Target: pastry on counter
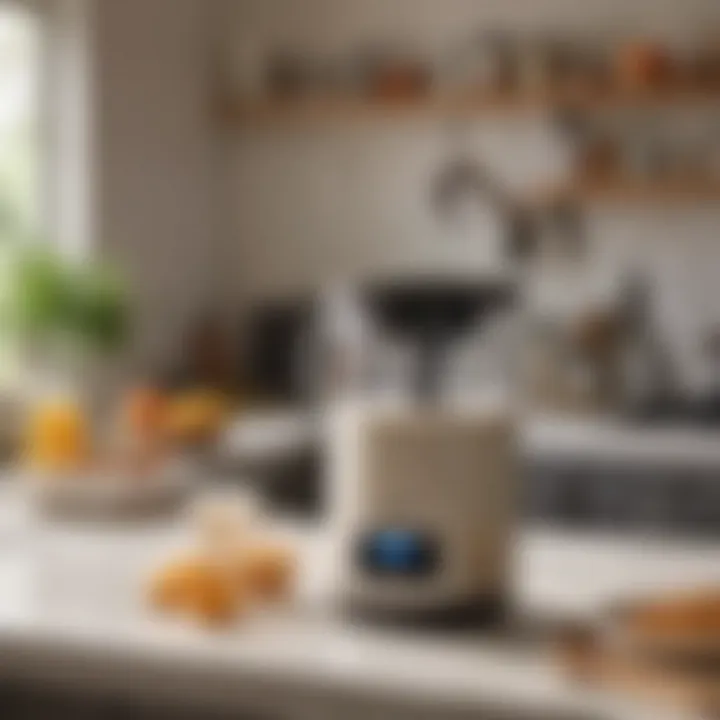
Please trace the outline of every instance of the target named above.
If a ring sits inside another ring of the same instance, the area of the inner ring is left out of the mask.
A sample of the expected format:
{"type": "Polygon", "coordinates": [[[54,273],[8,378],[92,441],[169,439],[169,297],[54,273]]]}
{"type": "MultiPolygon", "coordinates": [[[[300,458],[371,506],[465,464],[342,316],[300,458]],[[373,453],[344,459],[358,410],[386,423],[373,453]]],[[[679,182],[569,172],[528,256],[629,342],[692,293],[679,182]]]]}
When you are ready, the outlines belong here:
{"type": "Polygon", "coordinates": [[[228,625],[240,618],[250,606],[258,607],[290,597],[295,575],[295,558],[290,548],[281,545],[259,542],[239,549],[233,554],[220,554],[200,553],[170,560],[152,575],[147,595],[151,605],[162,613],[179,615],[212,625],[228,625]]]}
{"type": "Polygon", "coordinates": [[[199,545],[210,552],[219,553],[232,552],[243,545],[249,534],[253,532],[261,522],[261,514],[257,498],[252,493],[226,492],[217,492],[196,500],[191,509],[191,522],[194,527],[199,545]]]}
{"type": "Polygon", "coordinates": [[[188,554],[168,561],[153,574],[149,588],[149,599],[152,606],[161,612],[193,618],[208,624],[231,624],[251,608],[256,608],[288,598],[292,595],[296,573],[296,556],[291,546],[272,537],[263,526],[256,504],[246,496],[212,497],[196,505],[192,518],[195,528],[195,549],[188,554]]]}
{"type": "Polygon", "coordinates": [[[163,612],[179,613],[212,625],[225,624],[234,620],[240,615],[245,606],[243,588],[238,584],[227,566],[207,556],[198,555],[173,560],[159,570],[151,580],[149,591],[151,604],[163,612]]]}
{"type": "Polygon", "coordinates": [[[284,599],[290,596],[295,575],[295,556],[288,547],[278,542],[266,539],[249,543],[245,549],[240,554],[238,559],[239,565],[238,570],[241,582],[253,596],[264,601],[275,601],[284,599]]]}

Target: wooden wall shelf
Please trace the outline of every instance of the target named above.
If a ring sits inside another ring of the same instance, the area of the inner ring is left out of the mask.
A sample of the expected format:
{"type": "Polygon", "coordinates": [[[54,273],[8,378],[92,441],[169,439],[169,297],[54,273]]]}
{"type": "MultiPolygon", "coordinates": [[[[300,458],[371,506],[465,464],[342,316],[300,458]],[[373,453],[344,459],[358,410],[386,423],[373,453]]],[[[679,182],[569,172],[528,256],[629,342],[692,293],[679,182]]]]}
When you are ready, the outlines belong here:
{"type": "MultiPolygon", "coordinates": [[[[720,104],[720,84],[691,85],[685,84],[645,90],[616,89],[598,93],[555,91],[533,95],[509,94],[478,94],[432,95],[411,99],[394,101],[353,97],[314,97],[295,100],[281,100],[266,98],[248,100],[226,95],[219,98],[214,107],[217,119],[231,131],[309,128],[370,122],[463,119],[510,115],[521,116],[547,112],[564,108],[575,108],[592,112],[628,108],[678,108],[720,104]]],[[[602,180],[578,179],[568,183],[542,188],[527,199],[531,207],[543,207],[564,201],[587,205],[594,204],[659,207],[663,205],[696,204],[720,204],[720,179],[689,177],[651,180],[641,180],[619,177],[602,180]]]]}
{"type": "Polygon", "coordinates": [[[542,189],[533,197],[533,204],[537,206],[545,206],[563,202],[572,202],[582,204],[599,204],[655,206],[686,204],[716,204],[720,209],[720,178],[709,178],[689,177],[640,180],[632,178],[617,177],[600,180],[579,179],[569,183],[542,189]]]}
{"type": "Polygon", "coordinates": [[[368,98],[311,98],[294,101],[288,100],[260,99],[251,101],[224,99],[219,103],[218,116],[223,124],[241,129],[336,124],[346,124],[358,122],[395,120],[408,121],[426,118],[469,118],[495,114],[527,114],[541,110],[548,106],[541,100],[513,95],[476,96],[433,96],[393,101],[368,98]]]}
{"type": "Polygon", "coordinates": [[[397,120],[470,118],[497,115],[524,115],[564,108],[573,108],[596,111],[630,108],[657,107],[678,107],[720,103],[720,83],[709,85],[680,85],[642,90],[616,88],[602,92],[583,92],[560,90],[534,94],[504,93],[483,94],[475,93],[430,95],[406,100],[389,100],[355,97],[312,97],[295,100],[282,100],[267,98],[247,100],[227,95],[220,98],[215,105],[216,116],[226,126],[243,129],[353,123],[357,122],[397,120]]]}

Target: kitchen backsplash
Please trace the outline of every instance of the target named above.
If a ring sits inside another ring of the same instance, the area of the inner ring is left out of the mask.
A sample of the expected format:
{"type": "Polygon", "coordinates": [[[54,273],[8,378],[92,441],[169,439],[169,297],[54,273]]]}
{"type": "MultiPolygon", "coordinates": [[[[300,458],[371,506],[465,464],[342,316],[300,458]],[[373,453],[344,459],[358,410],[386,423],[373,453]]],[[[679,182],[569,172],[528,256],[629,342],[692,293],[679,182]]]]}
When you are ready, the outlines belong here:
{"type": "MultiPolygon", "coordinates": [[[[568,170],[569,156],[552,123],[534,117],[473,119],[466,123],[436,121],[359,124],[252,131],[227,138],[226,169],[231,225],[226,234],[231,240],[225,251],[229,300],[240,305],[247,297],[316,286],[330,278],[361,277],[391,271],[453,270],[484,266],[483,243],[473,244],[466,231],[440,222],[430,201],[432,179],[445,161],[461,153],[478,159],[500,183],[518,191],[561,176],[568,170]]],[[[407,12],[408,1],[361,3],[311,0],[300,13],[291,1],[233,3],[225,28],[225,70],[241,90],[262,72],[262,58],[282,46],[328,53],[376,41],[437,51],[474,30],[493,25],[522,33],[539,27],[586,34],[590,28],[607,35],[656,32],[665,37],[705,36],[720,25],[720,6],[711,0],[680,3],[661,0],[614,1],[602,3],[553,0],[483,3],[460,0],[422,0],[413,4],[412,18],[407,12]]],[[[590,256],[577,282],[559,281],[551,292],[570,304],[599,301],[611,295],[628,267],[646,272],[657,285],[660,325],[681,367],[683,379],[691,388],[706,381],[707,368],[701,353],[702,336],[720,320],[720,285],[713,276],[720,260],[720,211],[708,203],[671,206],[602,206],[591,211],[587,222],[590,256]]],[[[683,129],[695,123],[695,109],[690,116],[673,119],[683,129]]],[[[710,107],[698,111],[706,124],[720,109],[710,107]]],[[[643,127],[644,115],[634,118],[643,127]]]]}

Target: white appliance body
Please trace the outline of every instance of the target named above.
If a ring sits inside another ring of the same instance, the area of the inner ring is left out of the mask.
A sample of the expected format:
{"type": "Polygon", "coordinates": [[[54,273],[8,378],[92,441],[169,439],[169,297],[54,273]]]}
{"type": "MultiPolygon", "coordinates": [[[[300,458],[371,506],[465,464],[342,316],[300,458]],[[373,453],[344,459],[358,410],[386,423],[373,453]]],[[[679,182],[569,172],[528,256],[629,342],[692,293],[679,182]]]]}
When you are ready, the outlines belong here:
{"type": "Polygon", "coordinates": [[[489,602],[503,601],[507,596],[514,523],[516,514],[517,474],[515,431],[509,416],[495,408],[474,410],[409,404],[390,407],[375,405],[346,406],[333,414],[330,468],[332,521],[338,558],[338,589],[342,601],[361,611],[411,615],[471,609],[489,602]]]}

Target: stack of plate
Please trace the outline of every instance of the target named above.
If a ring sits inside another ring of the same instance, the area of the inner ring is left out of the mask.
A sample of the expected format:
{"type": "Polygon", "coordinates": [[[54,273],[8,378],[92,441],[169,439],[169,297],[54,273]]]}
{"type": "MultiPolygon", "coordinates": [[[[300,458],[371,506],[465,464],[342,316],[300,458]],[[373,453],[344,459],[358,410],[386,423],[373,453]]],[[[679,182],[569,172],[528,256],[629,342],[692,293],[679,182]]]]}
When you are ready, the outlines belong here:
{"type": "Polygon", "coordinates": [[[24,476],[23,483],[33,504],[46,515],[74,519],[129,519],[150,517],[173,511],[186,499],[192,487],[195,474],[189,464],[180,461],[166,464],[153,473],[147,473],[140,477],[128,472],[90,472],[73,476],[51,477],[39,474],[24,476]]]}

